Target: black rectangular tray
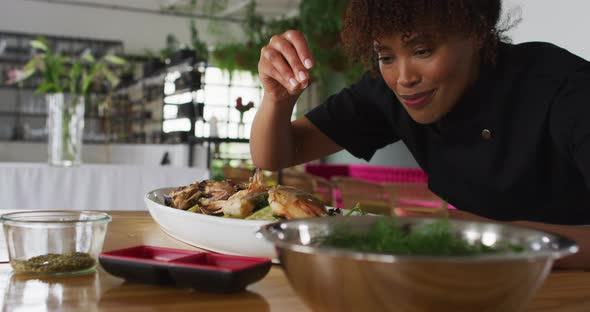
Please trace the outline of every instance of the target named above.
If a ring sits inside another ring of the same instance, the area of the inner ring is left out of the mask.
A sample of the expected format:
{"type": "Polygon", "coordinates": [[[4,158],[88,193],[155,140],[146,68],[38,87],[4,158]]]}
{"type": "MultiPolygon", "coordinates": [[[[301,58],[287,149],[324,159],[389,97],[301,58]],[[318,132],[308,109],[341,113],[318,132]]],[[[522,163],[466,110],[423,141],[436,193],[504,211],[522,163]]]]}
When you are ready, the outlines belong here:
{"type": "Polygon", "coordinates": [[[196,251],[194,251],[141,245],[139,246],[100,253],[99,258],[100,265],[110,274],[130,281],[160,285],[172,285],[180,287],[188,287],[204,291],[219,292],[233,292],[243,290],[247,286],[262,279],[268,272],[272,264],[270,259],[238,256],[196,251]]]}

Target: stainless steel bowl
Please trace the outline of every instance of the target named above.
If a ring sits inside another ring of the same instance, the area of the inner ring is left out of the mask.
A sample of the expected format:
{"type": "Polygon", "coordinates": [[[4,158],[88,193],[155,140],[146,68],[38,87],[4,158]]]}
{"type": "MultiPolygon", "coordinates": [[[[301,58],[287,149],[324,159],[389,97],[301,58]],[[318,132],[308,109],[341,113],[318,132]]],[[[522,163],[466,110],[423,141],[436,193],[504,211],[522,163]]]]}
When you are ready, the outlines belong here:
{"type": "MultiPolygon", "coordinates": [[[[524,251],[470,256],[414,256],[357,252],[351,250],[313,245],[317,238],[331,232],[337,224],[345,221],[351,230],[360,231],[369,229],[379,217],[371,216],[356,217],[330,217],[284,221],[263,226],[257,234],[275,245],[281,265],[294,289],[314,311],[519,311],[524,309],[546,277],[555,259],[577,252],[578,248],[574,241],[557,235],[531,229],[503,224],[449,220],[452,232],[471,243],[480,243],[490,247],[507,242],[524,247],[524,251]]],[[[437,220],[426,218],[398,218],[399,224],[410,231],[417,227],[437,220]]]]}

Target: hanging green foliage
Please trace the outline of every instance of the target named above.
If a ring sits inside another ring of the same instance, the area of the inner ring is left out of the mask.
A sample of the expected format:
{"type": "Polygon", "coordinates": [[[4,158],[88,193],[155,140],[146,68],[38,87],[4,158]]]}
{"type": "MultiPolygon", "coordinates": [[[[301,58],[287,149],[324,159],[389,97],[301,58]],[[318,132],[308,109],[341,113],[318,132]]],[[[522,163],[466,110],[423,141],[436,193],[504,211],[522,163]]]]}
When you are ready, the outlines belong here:
{"type": "Polygon", "coordinates": [[[300,26],[296,18],[283,18],[266,21],[260,15],[256,14],[256,2],[252,0],[246,8],[247,12],[244,24],[244,30],[247,39],[243,42],[233,42],[216,46],[213,53],[213,62],[216,66],[229,72],[236,70],[248,71],[254,75],[258,75],[258,69],[257,67],[260,55],[260,51],[269,41],[272,36],[283,32],[289,29],[296,29],[300,26]]]}
{"type": "MultiPolygon", "coordinates": [[[[267,44],[273,35],[282,33],[290,29],[300,30],[305,36],[315,61],[315,66],[311,73],[313,79],[320,83],[320,93],[330,93],[322,87],[330,84],[335,75],[341,75],[347,84],[359,78],[363,70],[361,64],[349,62],[340,39],[340,31],[342,24],[342,17],[346,4],[346,0],[301,0],[298,18],[281,18],[270,20],[264,20],[261,15],[256,14],[256,1],[252,0],[248,6],[244,26],[246,37],[245,42],[235,42],[216,46],[212,55],[214,65],[227,71],[242,70],[250,72],[254,75],[258,74],[257,66],[260,56],[260,50],[267,44]]],[[[322,98],[326,94],[321,94],[322,98]]]]}

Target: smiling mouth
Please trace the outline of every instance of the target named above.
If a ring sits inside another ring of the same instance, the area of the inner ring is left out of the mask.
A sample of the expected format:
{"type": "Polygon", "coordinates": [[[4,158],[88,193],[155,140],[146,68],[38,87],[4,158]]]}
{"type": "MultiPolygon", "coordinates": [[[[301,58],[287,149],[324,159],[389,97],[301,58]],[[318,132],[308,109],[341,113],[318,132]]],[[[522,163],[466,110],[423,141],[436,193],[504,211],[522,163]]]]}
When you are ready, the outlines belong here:
{"type": "Polygon", "coordinates": [[[402,102],[407,106],[415,108],[421,107],[425,106],[432,97],[433,93],[434,95],[435,89],[424,92],[422,92],[409,95],[401,95],[399,96],[402,102]]]}

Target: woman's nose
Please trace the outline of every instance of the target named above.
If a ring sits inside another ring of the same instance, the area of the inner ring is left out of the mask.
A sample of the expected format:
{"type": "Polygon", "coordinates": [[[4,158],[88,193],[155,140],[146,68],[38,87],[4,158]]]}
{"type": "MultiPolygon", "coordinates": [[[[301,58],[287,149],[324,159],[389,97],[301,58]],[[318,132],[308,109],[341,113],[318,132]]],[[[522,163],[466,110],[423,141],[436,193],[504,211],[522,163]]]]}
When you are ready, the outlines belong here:
{"type": "Polygon", "coordinates": [[[420,78],[412,68],[409,64],[400,64],[397,82],[400,86],[408,88],[414,86],[420,82],[420,78]]]}

